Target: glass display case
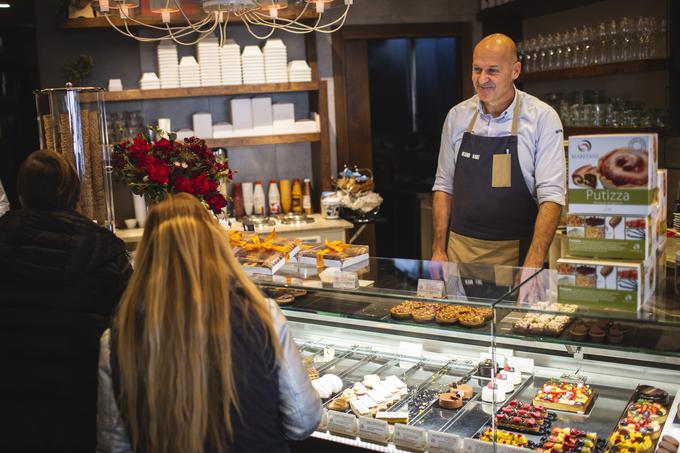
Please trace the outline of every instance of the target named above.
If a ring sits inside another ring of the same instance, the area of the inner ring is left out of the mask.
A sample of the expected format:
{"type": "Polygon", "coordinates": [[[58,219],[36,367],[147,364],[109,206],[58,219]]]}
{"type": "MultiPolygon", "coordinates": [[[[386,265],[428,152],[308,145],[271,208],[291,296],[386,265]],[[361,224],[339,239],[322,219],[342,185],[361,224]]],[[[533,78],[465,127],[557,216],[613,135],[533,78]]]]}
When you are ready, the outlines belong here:
{"type": "Polygon", "coordinates": [[[484,451],[518,446],[541,451],[589,453],[623,451],[653,452],[662,435],[680,438],[680,420],[676,417],[680,394],[680,310],[674,311],[670,302],[659,295],[642,310],[627,311],[589,304],[560,303],[556,271],[375,258],[341,270],[289,263],[273,275],[254,275],[256,282],[282,306],[298,341],[304,362],[322,398],[326,414],[314,438],[377,451],[484,451]]]}

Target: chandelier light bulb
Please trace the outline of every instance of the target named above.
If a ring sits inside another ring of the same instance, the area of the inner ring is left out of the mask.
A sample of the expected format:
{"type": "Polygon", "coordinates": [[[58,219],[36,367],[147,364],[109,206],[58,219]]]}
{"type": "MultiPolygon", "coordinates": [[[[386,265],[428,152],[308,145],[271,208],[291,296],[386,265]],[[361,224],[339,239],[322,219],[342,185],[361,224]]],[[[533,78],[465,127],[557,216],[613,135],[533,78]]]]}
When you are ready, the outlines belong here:
{"type": "Polygon", "coordinates": [[[279,11],[289,6],[287,0],[147,0],[151,11],[160,15],[164,25],[160,27],[130,16],[130,9],[139,7],[141,0],[98,0],[102,15],[115,30],[121,34],[141,42],[156,42],[169,40],[180,45],[193,46],[206,37],[215,34],[219,36],[219,45],[223,46],[227,39],[227,29],[230,19],[241,20],[250,34],[257,39],[266,40],[277,30],[298,34],[304,34],[313,32],[332,33],[338,30],[344,25],[353,0],[343,0],[345,7],[336,14],[321,15],[326,11],[326,3],[331,4],[334,0],[297,0],[306,8],[299,8],[290,15],[283,16],[279,11]],[[190,18],[186,5],[200,3],[204,16],[190,18]],[[153,30],[151,35],[136,35],[128,28],[130,23],[153,30]],[[120,27],[111,20],[110,9],[119,9],[121,18],[124,22],[124,27],[120,27]],[[316,10],[318,17],[315,23],[310,20],[303,20],[303,13],[308,13],[305,19],[309,19],[311,10],[316,10]],[[181,23],[172,23],[172,13],[182,12],[181,23]]]}

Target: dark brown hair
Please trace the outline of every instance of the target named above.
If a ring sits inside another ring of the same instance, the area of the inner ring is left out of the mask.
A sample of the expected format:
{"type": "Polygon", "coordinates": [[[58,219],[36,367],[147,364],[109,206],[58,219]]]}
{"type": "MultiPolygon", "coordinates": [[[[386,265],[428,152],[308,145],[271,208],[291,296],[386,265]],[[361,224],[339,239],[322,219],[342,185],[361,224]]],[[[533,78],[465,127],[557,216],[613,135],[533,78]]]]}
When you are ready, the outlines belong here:
{"type": "Polygon", "coordinates": [[[30,209],[53,211],[72,211],[76,209],[80,194],[80,181],[73,167],[58,153],[46,150],[39,150],[34,152],[24,161],[19,170],[17,184],[17,191],[23,206],[30,209]]]}

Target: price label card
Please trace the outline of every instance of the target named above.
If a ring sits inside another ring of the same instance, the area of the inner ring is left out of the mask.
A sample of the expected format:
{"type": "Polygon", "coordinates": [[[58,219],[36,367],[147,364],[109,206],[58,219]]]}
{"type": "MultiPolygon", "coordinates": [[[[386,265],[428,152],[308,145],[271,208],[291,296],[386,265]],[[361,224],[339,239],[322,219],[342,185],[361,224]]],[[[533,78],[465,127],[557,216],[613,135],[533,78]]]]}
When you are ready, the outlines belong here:
{"type": "Polygon", "coordinates": [[[462,448],[462,438],[453,434],[429,431],[428,434],[428,453],[458,453],[462,448]]]}
{"type": "Polygon", "coordinates": [[[355,289],[359,287],[357,274],[352,272],[338,272],[333,277],[333,281],[332,285],[334,289],[355,289]]]}
{"type": "Polygon", "coordinates": [[[399,447],[420,451],[424,451],[427,446],[427,435],[425,430],[421,428],[418,428],[402,424],[396,424],[394,434],[394,443],[399,447]]]}
{"type": "Polygon", "coordinates": [[[516,370],[525,373],[531,374],[534,370],[534,359],[515,357],[508,357],[508,364],[516,370]]]}
{"type": "Polygon", "coordinates": [[[377,442],[384,443],[389,440],[389,426],[387,422],[383,420],[378,420],[367,417],[359,417],[358,422],[358,434],[360,438],[377,442]]]}
{"type": "Polygon", "coordinates": [[[486,442],[467,438],[463,440],[463,453],[493,453],[493,444],[490,442],[486,442]]]}
{"type": "Polygon", "coordinates": [[[328,430],[332,432],[353,436],[355,436],[357,431],[357,418],[352,414],[343,413],[335,411],[328,411],[328,430]]]}
{"type": "Polygon", "coordinates": [[[323,350],[323,361],[324,363],[329,362],[334,359],[335,355],[335,351],[333,347],[331,346],[325,346],[323,350]]]}
{"type": "Polygon", "coordinates": [[[445,295],[445,282],[441,280],[419,279],[418,282],[417,297],[433,298],[440,298],[445,295]]]}
{"type": "MultiPolygon", "coordinates": [[[[400,341],[399,344],[398,355],[403,356],[414,358],[422,358],[423,352],[423,348],[422,344],[410,342],[400,341]]],[[[411,368],[414,364],[412,361],[400,360],[399,367],[403,369],[407,369],[411,368]]]]}
{"type": "MultiPolygon", "coordinates": [[[[498,371],[500,371],[504,365],[506,360],[506,356],[498,353],[496,353],[495,357],[498,371]]],[[[480,361],[483,361],[487,359],[491,360],[492,358],[492,354],[483,352],[481,353],[480,354],[480,361]]]]}
{"type": "Polygon", "coordinates": [[[322,416],[321,421],[317,429],[317,431],[325,431],[327,430],[328,422],[328,410],[324,408],[322,412],[322,416]]]}

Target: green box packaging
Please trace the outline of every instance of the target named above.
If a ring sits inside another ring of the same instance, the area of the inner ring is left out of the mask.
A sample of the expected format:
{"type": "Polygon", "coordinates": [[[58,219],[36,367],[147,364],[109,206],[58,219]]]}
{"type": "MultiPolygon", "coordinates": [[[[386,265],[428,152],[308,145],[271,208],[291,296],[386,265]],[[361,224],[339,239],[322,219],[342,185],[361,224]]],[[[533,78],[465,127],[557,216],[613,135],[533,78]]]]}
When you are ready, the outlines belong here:
{"type": "Polygon", "coordinates": [[[638,311],[653,295],[656,287],[655,276],[656,253],[644,261],[638,260],[625,261],[611,260],[599,260],[572,258],[562,258],[558,260],[557,269],[558,303],[571,304],[602,310],[609,310],[638,311]]]}
{"type": "Polygon", "coordinates": [[[583,257],[636,260],[643,260],[652,255],[655,249],[655,239],[657,224],[653,215],[643,216],[635,216],[582,214],[570,214],[567,218],[567,255],[583,257]]]}

